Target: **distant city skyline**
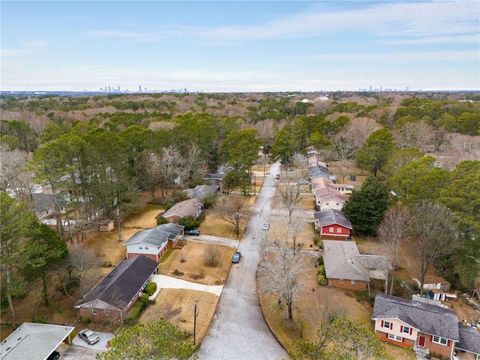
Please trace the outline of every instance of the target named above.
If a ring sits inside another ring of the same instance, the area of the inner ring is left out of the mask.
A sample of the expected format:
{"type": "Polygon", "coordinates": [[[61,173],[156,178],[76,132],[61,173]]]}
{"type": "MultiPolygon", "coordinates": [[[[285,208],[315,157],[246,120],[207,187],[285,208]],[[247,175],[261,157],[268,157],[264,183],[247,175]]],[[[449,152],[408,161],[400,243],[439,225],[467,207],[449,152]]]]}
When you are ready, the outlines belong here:
{"type": "Polygon", "coordinates": [[[191,91],[321,91],[372,89],[423,90],[480,90],[480,3],[476,0],[442,1],[351,1],[210,2],[195,1],[183,2],[78,2],[74,1],[52,2],[1,1],[1,90],[23,91],[98,91],[110,86],[112,91],[148,89],[162,91],[173,89],[187,89],[191,91]]]}

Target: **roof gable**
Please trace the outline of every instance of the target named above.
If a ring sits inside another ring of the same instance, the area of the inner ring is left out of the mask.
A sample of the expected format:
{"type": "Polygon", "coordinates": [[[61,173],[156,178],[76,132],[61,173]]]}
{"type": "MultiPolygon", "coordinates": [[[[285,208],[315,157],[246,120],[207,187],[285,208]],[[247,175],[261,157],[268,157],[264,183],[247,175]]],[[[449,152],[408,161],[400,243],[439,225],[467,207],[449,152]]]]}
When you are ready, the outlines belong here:
{"type": "Polygon", "coordinates": [[[318,211],[314,213],[315,221],[316,219],[321,227],[326,226],[334,224],[337,224],[351,230],[352,226],[349,220],[341,211],[334,209],[329,209],[322,211],[318,211]]]}
{"type": "Polygon", "coordinates": [[[377,294],[375,301],[372,318],[376,319],[391,318],[396,318],[414,327],[422,332],[433,335],[441,336],[455,341],[459,341],[458,319],[454,311],[443,307],[417,301],[408,300],[383,294],[377,294]]]}
{"type": "Polygon", "coordinates": [[[184,226],[173,223],[169,223],[160,225],[154,228],[143,230],[136,233],[128,240],[127,239],[126,245],[142,244],[146,244],[154,246],[160,246],[170,239],[172,240],[182,232],[184,228],[184,226]]]}

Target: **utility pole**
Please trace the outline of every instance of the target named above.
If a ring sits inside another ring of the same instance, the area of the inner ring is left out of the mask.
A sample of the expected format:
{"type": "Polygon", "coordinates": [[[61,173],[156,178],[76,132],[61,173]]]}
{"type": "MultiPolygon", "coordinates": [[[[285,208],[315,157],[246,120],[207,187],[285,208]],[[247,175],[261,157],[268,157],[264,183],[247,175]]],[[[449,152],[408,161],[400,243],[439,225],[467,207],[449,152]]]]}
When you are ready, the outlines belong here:
{"type": "Polygon", "coordinates": [[[193,331],[193,341],[194,347],[196,344],[196,322],[198,314],[197,308],[198,304],[198,300],[195,300],[194,305],[194,314],[193,331]]]}

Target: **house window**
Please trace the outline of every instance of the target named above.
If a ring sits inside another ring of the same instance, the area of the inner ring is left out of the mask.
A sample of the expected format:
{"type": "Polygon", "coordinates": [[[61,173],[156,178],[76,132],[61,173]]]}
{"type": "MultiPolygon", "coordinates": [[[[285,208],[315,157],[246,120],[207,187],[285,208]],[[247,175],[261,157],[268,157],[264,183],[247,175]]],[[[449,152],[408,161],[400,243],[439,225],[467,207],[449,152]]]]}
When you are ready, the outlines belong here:
{"type": "Polygon", "coordinates": [[[339,203],[337,201],[336,205],[339,206],[339,203]]]}
{"type": "Polygon", "coordinates": [[[402,326],[401,332],[403,333],[410,334],[410,327],[406,326],[402,326]]]}
{"type": "Polygon", "coordinates": [[[388,338],[395,341],[401,342],[403,339],[402,337],[392,334],[388,334],[388,338]]]}
{"type": "Polygon", "coordinates": [[[334,232],[334,228],[333,227],[329,227],[329,232],[332,233],[334,232]]]}
{"type": "Polygon", "coordinates": [[[139,246],[139,249],[142,250],[144,248],[141,246],[139,246]]]}
{"type": "Polygon", "coordinates": [[[342,231],[342,229],[341,228],[337,228],[337,233],[341,233],[342,231]]]}
{"type": "Polygon", "coordinates": [[[148,250],[149,249],[148,246],[145,246],[145,250],[148,250]]]}
{"type": "Polygon", "coordinates": [[[330,204],[327,202],[326,205],[327,206],[330,204]]]}
{"type": "Polygon", "coordinates": [[[382,327],[385,328],[391,329],[393,324],[391,322],[387,321],[383,321],[382,327]]]}
{"type": "Polygon", "coordinates": [[[432,338],[432,342],[446,346],[448,343],[448,339],[444,338],[445,337],[433,336],[432,338]]]}

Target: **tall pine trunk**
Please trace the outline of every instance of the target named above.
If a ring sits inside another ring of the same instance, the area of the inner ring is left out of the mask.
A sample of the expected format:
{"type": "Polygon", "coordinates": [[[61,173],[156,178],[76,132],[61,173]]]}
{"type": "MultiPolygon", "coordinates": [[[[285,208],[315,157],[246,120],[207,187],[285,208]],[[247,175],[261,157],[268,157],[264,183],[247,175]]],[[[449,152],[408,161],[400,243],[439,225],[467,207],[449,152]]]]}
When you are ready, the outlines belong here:
{"type": "Polygon", "coordinates": [[[45,269],[42,269],[42,276],[43,294],[44,302],[45,306],[49,306],[48,289],[47,279],[47,275],[45,269]]]}
{"type": "Polygon", "coordinates": [[[11,275],[10,271],[7,267],[5,270],[6,278],[6,290],[8,303],[10,312],[12,326],[13,324],[14,328],[16,324],[15,319],[15,315],[11,294],[11,275]]]}

